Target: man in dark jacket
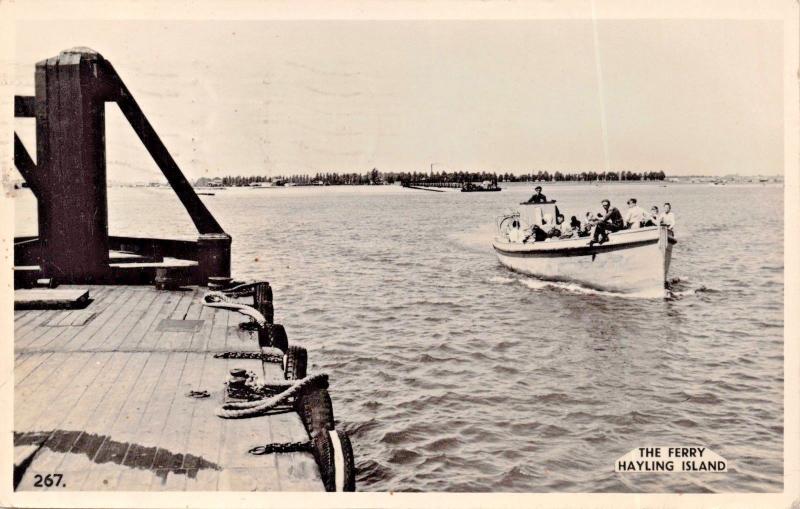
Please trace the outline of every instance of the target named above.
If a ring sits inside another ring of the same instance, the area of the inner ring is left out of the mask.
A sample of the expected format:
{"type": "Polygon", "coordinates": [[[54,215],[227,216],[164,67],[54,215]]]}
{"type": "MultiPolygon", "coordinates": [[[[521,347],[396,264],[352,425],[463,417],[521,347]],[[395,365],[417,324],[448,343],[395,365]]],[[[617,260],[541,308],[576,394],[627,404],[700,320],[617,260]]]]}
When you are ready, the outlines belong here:
{"type": "Polygon", "coordinates": [[[531,196],[527,203],[542,203],[547,202],[546,196],[542,194],[542,186],[535,186],[535,194],[531,196]]]}
{"type": "Polygon", "coordinates": [[[595,228],[593,239],[589,243],[590,246],[596,243],[602,244],[608,240],[608,233],[622,230],[624,225],[622,215],[616,207],[611,207],[609,199],[605,199],[600,202],[605,213],[603,217],[599,220],[595,228]]]}

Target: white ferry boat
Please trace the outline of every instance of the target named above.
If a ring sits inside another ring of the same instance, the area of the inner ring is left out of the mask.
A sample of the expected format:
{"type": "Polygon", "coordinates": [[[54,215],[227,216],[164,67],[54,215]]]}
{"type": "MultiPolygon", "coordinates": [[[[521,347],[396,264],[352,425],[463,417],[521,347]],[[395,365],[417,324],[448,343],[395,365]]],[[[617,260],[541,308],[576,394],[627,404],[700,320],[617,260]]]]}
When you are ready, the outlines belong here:
{"type": "Polygon", "coordinates": [[[513,270],[546,280],[574,282],[590,288],[621,293],[654,293],[663,292],[666,284],[673,246],[676,242],[673,232],[664,225],[623,230],[609,234],[607,243],[589,245],[590,237],[552,238],[542,241],[533,241],[533,236],[525,241],[533,225],[547,230],[557,213],[548,213],[548,208],[553,208],[552,204],[525,204],[519,211],[503,216],[498,222],[498,234],[492,244],[501,264],[513,270]]]}

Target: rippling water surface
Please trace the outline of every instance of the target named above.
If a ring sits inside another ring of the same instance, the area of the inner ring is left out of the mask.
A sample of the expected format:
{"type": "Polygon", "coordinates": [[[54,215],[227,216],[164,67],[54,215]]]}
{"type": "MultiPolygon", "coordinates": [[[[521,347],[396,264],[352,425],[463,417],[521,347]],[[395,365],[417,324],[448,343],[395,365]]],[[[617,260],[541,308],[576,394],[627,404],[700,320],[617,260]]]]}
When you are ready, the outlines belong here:
{"type": "MultiPolygon", "coordinates": [[[[402,189],[396,186],[220,190],[203,198],[232,238],[235,276],[269,279],[275,291],[276,321],[285,324],[290,338],[309,349],[311,369],[330,373],[336,418],[353,438],[360,490],[431,491],[643,491],[654,492],[781,491],[783,483],[783,190],[782,186],[620,185],[607,186],[573,185],[544,186],[567,214],[582,213],[606,196],[623,209],[625,200],[634,195],[644,207],[671,201],[679,223],[671,270],[675,299],[626,298],[564,284],[550,284],[510,272],[499,264],[490,247],[495,217],[531,194],[531,186],[508,186],[502,193],[437,193],[402,189]],[[727,474],[614,474],[614,460],[637,446],[704,445],[730,461],[727,474]]],[[[195,230],[169,189],[110,189],[111,234],[180,237],[195,230]]],[[[20,197],[17,234],[35,233],[33,198],[20,197]]]]}

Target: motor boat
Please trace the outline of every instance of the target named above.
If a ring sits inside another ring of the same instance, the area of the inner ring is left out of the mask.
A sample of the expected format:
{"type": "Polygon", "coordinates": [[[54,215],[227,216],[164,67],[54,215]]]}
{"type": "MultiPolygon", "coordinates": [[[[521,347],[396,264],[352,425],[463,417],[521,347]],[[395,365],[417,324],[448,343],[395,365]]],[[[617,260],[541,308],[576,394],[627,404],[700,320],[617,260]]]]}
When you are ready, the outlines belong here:
{"type": "Polygon", "coordinates": [[[673,247],[676,241],[673,231],[665,225],[622,230],[608,235],[608,240],[600,244],[590,245],[591,237],[549,238],[535,242],[531,232],[535,225],[546,231],[554,226],[558,210],[551,212],[555,204],[525,204],[520,209],[498,218],[498,232],[493,242],[494,249],[501,263],[512,270],[546,280],[572,282],[594,289],[622,293],[664,293],[673,247]]]}

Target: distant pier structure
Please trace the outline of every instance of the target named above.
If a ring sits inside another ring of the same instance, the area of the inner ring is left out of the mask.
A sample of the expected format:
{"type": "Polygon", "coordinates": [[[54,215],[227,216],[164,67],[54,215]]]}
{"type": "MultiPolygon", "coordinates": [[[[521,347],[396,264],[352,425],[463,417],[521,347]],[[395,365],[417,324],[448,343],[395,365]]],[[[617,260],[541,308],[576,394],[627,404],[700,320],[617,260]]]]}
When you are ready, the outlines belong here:
{"type": "Polygon", "coordinates": [[[36,118],[36,163],[15,132],[15,164],[38,201],[38,236],[20,239],[15,244],[16,278],[31,280],[52,277],[63,283],[148,283],[159,270],[173,269],[163,258],[177,259],[174,269],[185,271],[189,281],[195,284],[205,284],[209,277],[230,277],[230,254],[231,240],[197,195],[113,66],[98,53],[88,48],[73,48],[36,64],[34,96],[15,96],[15,117],[36,118]],[[200,235],[196,242],[130,237],[109,236],[106,176],[105,103],[116,103],[186,209],[200,235]],[[114,255],[116,251],[128,253],[122,258],[114,255]]]}
{"type": "Polygon", "coordinates": [[[234,281],[231,276],[231,239],[198,197],[112,65],[97,52],[78,47],[36,64],[35,96],[15,96],[15,117],[36,118],[36,161],[15,133],[15,163],[38,202],[38,236],[14,238],[14,423],[13,486],[15,491],[111,490],[126,491],[196,490],[273,491],[355,491],[355,461],[347,433],[336,427],[326,373],[308,373],[308,352],[290,341],[285,326],[274,322],[273,293],[268,281],[234,281]],[[106,181],[105,104],[116,103],[175,191],[199,233],[196,241],[109,235],[106,181]]]}

